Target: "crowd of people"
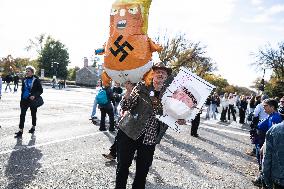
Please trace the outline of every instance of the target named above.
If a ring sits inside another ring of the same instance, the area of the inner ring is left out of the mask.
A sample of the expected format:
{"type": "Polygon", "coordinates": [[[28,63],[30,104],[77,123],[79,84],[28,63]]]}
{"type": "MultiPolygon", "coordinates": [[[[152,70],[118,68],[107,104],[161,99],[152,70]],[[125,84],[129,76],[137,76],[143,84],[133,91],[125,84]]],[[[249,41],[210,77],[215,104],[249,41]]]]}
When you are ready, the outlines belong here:
{"type": "MultiPolygon", "coordinates": [[[[278,141],[283,138],[283,134],[284,96],[280,99],[276,98],[270,98],[266,95],[258,96],[251,96],[239,95],[236,93],[226,93],[220,96],[215,92],[209,96],[205,104],[206,110],[205,118],[216,120],[220,117],[220,122],[230,122],[232,114],[233,121],[242,124],[248,124],[251,128],[252,151],[247,154],[257,156],[256,162],[259,166],[260,173],[258,178],[252,182],[257,186],[262,186],[266,188],[280,188],[284,186],[283,173],[283,165],[284,157],[274,153],[276,151],[283,153],[283,142],[278,141]],[[278,142],[280,146],[273,145],[274,139],[278,142]],[[276,138],[272,133],[278,133],[276,138]],[[275,169],[271,169],[271,167],[279,166],[275,169]],[[270,143],[265,141],[270,139],[270,143]],[[270,128],[279,128],[273,130],[270,128]]],[[[159,111],[159,106],[148,107],[150,103],[145,103],[145,97],[141,94],[141,90],[145,90],[140,83],[135,84],[129,83],[125,83],[126,91],[124,94],[121,89],[117,90],[120,85],[116,83],[111,92],[107,92],[108,98],[112,99],[110,113],[109,111],[110,125],[109,130],[112,131],[113,123],[111,116],[118,115],[114,125],[118,125],[118,132],[113,144],[111,145],[109,153],[102,154],[106,159],[118,161],[116,183],[117,188],[125,188],[128,175],[128,170],[134,157],[138,160],[136,174],[132,188],[137,188],[138,183],[144,186],[149,168],[151,166],[155,149],[155,145],[159,143],[162,137],[159,133],[164,133],[163,127],[167,129],[167,126],[150,116],[147,120],[143,116],[136,122],[130,122],[131,115],[126,122],[123,118],[119,123],[120,118],[129,116],[128,112],[134,109],[138,116],[147,114],[141,106],[152,110],[151,114],[156,115],[159,111]],[[115,97],[119,96],[121,107],[120,114],[116,109],[119,100],[115,101],[115,97]],[[146,127],[139,130],[141,123],[146,127]],[[128,124],[126,128],[122,124],[128,124]],[[141,155],[144,162],[141,162],[141,155]],[[143,98],[142,102],[139,98],[143,98]]],[[[191,135],[195,137],[199,136],[197,132],[200,121],[200,116],[202,112],[199,112],[191,123],[191,135]]],[[[104,107],[98,105],[101,112],[100,130],[105,132],[105,120],[104,107]]],[[[159,102],[160,98],[160,92],[154,90],[154,96],[159,102]]],[[[93,110],[92,118],[97,120],[93,110]]],[[[111,90],[110,86],[106,86],[105,90],[111,90]]],[[[98,104],[95,99],[94,110],[98,104]]],[[[169,74],[164,73],[164,76],[169,74]]]]}
{"type": "Polygon", "coordinates": [[[2,96],[2,86],[4,82],[6,85],[5,90],[4,88],[5,92],[12,92],[11,83],[13,82],[14,85],[13,92],[17,92],[18,88],[19,81],[20,79],[18,75],[19,74],[8,74],[4,77],[3,78],[0,74],[0,100],[2,96]],[[9,91],[7,90],[9,89],[9,91]]]}
{"type": "MultiPolygon", "coordinates": [[[[136,162],[136,171],[133,184],[133,188],[145,188],[146,178],[153,160],[156,145],[160,143],[168,127],[167,125],[157,119],[156,115],[163,115],[163,106],[161,102],[163,94],[166,89],[166,83],[170,83],[173,78],[171,75],[172,70],[160,62],[153,66],[153,78],[151,84],[148,85],[144,82],[132,83],[128,81],[123,84],[125,88],[125,93],[120,83],[115,83],[113,87],[108,83],[98,82],[96,89],[96,95],[90,120],[95,124],[99,123],[99,130],[113,132],[118,129],[113,145],[112,143],[109,153],[101,154],[109,160],[117,160],[116,177],[116,189],[126,188],[127,181],[129,173],[129,168],[135,158],[136,162]],[[97,107],[100,111],[100,119],[96,118],[96,113],[97,107]],[[109,127],[106,126],[106,114],[109,118],[109,127]]],[[[230,122],[230,115],[236,123],[239,114],[239,124],[249,124],[251,129],[252,150],[246,154],[256,157],[256,162],[259,167],[259,177],[252,182],[257,186],[276,189],[284,187],[284,119],[284,97],[280,98],[270,98],[266,95],[258,96],[251,96],[239,95],[236,93],[226,93],[220,96],[215,92],[209,96],[204,106],[206,111],[205,118],[216,120],[220,118],[220,122],[230,122]]],[[[19,127],[19,131],[14,134],[16,138],[22,138],[26,113],[30,107],[32,118],[32,127],[28,132],[34,134],[36,127],[36,118],[37,109],[43,102],[37,102],[43,92],[41,83],[39,79],[35,74],[35,69],[31,66],[26,66],[26,75],[22,82],[21,99],[20,104],[21,110],[19,127]]],[[[191,122],[191,136],[195,137],[199,137],[197,132],[200,121],[201,110],[191,122]]],[[[11,80],[4,78],[7,84],[5,90],[6,91],[9,87],[11,80]]],[[[178,119],[177,124],[186,124],[186,120],[178,119]]],[[[14,79],[15,89],[18,82],[14,79]]],[[[0,84],[0,92],[2,87],[0,84]]]]}
{"type": "Polygon", "coordinates": [[[225,93],[219,97],[216,91],[213,95],[209,96],[205,104],[207,112],[205,118],[208,119],[212,119],[216,120],[216,113],[221,113],[220,118],[220,122],[230,122],[231,114],[234,122],[237,122],[237,112],[238,112],[240,124],[248,124],[250,127],[250,135],[252,146],[252,150],[247,152],[248,155],[256,157],[256,162],[259,168],[259,175],[253,182],[254,185],[265,188],[284,188],[284,120],[284,95],[281,99],[277,97],[273,98],[269,98],[266,94],[255,96],[254,95],[248,96],[229,93],[225,93]]]}

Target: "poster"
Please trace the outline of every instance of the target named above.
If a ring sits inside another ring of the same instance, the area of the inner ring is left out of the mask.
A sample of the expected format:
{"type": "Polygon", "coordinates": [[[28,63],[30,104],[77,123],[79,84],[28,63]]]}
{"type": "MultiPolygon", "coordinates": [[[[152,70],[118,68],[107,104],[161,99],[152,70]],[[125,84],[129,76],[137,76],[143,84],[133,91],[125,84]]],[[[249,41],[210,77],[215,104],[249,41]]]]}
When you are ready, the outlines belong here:
{"type": "Polygon", "coordinates": [[[179,124],[177,122],[178,119],[184,119],[188,122],[195,118],[196,114],[199,113],[207,98],[215,87],[186,68],[182,67],[177,75],[172,82],[167,88],[162,98],[163,110],[163,115],[157,115],[158,119],[163,122],[176,131],[180,132],[179,124]]]}

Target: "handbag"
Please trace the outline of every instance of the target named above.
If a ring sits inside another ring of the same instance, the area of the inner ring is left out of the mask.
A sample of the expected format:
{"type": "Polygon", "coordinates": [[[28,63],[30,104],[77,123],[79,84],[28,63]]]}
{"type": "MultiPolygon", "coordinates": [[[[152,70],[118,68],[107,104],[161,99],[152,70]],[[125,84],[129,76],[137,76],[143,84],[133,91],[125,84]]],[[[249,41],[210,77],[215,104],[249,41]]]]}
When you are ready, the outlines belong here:
{"type": "Polygon", "coordinates": [[[30,106],[32,108],[37,108],[43,105],[44,103],[43,98],[40,96],[37,97],[33,100],[31,101],[30,106]]]}
{"type": "Polygon", "coordinates": [[[123,117],[120,120],[118,124],[118,128],[124,132],[127,136],[134,140],[137,140],[139,136],[140,136],[146,125],[146,122],[151,114],[151,110],[147,109],[146,111],[140,114],[134,113],[129,112],[131,111],[127,111],[123,117]]]}
{"type": "Polygon", "coordinates": [[[138,121],[137,116],[138,115],[133,115],[128,111],[121,119],[118,124],[119,129],[123,131],[126,135],[134,140],[136,140],[140,134],[140,129],[134,129],[133,127],[137,127],[140,128],[142,127],[141,122],[138,121]]]}

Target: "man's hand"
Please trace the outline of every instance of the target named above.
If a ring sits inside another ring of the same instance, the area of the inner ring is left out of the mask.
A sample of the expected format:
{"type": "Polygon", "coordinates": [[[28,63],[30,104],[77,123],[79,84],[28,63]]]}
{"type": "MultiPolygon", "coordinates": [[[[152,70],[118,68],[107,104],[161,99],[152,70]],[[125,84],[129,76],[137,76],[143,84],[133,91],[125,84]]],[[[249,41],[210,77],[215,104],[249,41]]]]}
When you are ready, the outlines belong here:
{"type": "Polygon", "coordinates": [[[185,125],[186,124],[186,120],[184,119],[178,119],[177,122],[179,125],[185,125]]]}
{"type": "Polygon", "coordinates": [[[30,96],[29,98],[30,100],[34,100],[35,98],[35,96],[30,96]]]}

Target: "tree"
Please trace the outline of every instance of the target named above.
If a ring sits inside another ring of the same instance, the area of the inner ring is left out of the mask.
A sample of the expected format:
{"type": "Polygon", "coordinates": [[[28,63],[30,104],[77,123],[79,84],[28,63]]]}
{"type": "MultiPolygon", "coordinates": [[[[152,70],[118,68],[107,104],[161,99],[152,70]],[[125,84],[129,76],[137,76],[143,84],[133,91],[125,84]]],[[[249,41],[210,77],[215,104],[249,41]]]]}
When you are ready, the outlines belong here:
{"type": "Polygon", "coordinates": [[[228,91],[225,91],[225,88],[230,85],[229,84],[227,80],[223,78],[219,75],[210,74],[206,74],[204,77],[204,79],[208,81],[210,83],[216,87],[215,91],[219,94],[221,94],[228,91]]]}
{"type": "Polygon", "coordinates": [[[61,42],[50,37],[49,37],[45,43],[43,48],[40,53],[38,60],[39,64],[39,68],[45,70],[45,74],[47,77],[51,77],[54,75],[58,76],[59,78],[66,79],[68,74],[67,67],[70,62],[69,58],[69,54],[66,47],[61,42]]]}
{"type": "Polygon", "coordinates": [[[246,87],[244,87],[234,86],[235,90],[235,92],[236,92],[241,95],[251,96],[249,95],[253,94],[255,95],[256,93],[252,90],[246,87]]]}
{"type": "Polygon", "coordinates": [[[3,71],[4,75],[5,75],[17,72],[20,70],[16,67],[14,57],[13,59],[12,55],[8,55],[8,56],[3,58],[0,60],[0,64],[3,69],[3,71]]]}
{"type": "Polygon", "coordinates": [[[21,71],[24,71],[26,66],[30,65],[34,67],[36,69],[36,73],[39,73],[39,69],[37,60],[31,60],[28,58],[15,58],[14,60],[16,68],[21,71]]]}
{"type": "Polygon", "coordinates": [[[206,73],[209,73],[216,70],[215,63],[213,63],[211,58],[207,57],[206,54],[205,47],[201,47],[199,42],[197,43],[192,42],[185,38],[185,34],[179,34],[172,38],[165,35],[161,38],[160,36],[155,39],[161,44],[163,48],[161,52],[159,52],[159,56],[160,60],[169,63],[175,72],[177,72],[181,66],[187,67],[193,72],[202,77],[204,77],[206,73]]]}
{"type": "MultiPolygon", "coordinates": [[[[283,88],[284,80],[284,42],[280,42],[277,49],[272,48],[270,44],[266,45],[265,48],[261,49],[256,53],[252,53],[256,58],[256,60],[252,65],[259,69],[271,69],[273,72],[271,77],[269,81],[268,82],[264,82],[264,92],[268,94],[272,97],[276,96],[280,97],[283,96],[284,92],[284,86],[283,88]]],[[[261,85],[260,83],[260,79],[259,78],[257,84],[256,82],[257,87],[261,85]]]]}
{"type": "MultiPolygon", "coordinates": [[[[264,93],[268,95],[270,97],[280,97],[280,99],[283,95],[284,97],[284,82],[280,80],[279,80],[272,76],[268,82],[265,82],[265,84],[264,93]]],[[[259,83],[260,82],[256,83],[259,84],[259,83]]]]}
{"type": "Polygon", "coordinates": [[[157,38],[156,36],[156,41],[163,47],[161,51],[161,52],[158,53],[159,55],[160,60],[164,62],[170,62],[168,63],[175,62],[178,58],[178,57],[182,51],[186,50],[188,40],[186,39],[184,34],[179,34],[172,38],[168,37],[170,36],[165,35],[164,34],[162,38],[160,34],[157,38]]]}
{"type": "Polygon", "coordinates": [[[68,69],[68,75],[67,79],[72,81],[76,80],[76,73],[79,69],[80,71],[80,68],[76,66],[77,67],[68,69]]]}
{"type": "Polygon", "coordinates": [[[31,51],[33,48],[38,54],[39,55],[41,53],[44,47],[45,42],[49,40],[51,37],[52,36],[47,36],[46,38],[46,34],[40,34],[37,38],[36,36],[34,40],[30,39],[29,40],[29,44],[27,45],[25,49],[28,51],[31,51]]]}
{"type": "Polygon", "coordinates": [[[257,53],[253,53],[253,54],[256,58],[256,61],[251,65],[255,66],[260,69],[270,69],[274,72],[276,79],[283,81],[284,79],[284,42],[280,42],[278,45],[278,49],[273,49],[269,43],[264,49],[260,49],[257,53]]]}

